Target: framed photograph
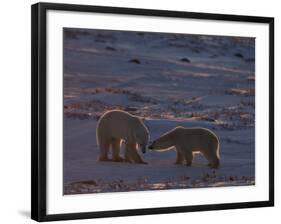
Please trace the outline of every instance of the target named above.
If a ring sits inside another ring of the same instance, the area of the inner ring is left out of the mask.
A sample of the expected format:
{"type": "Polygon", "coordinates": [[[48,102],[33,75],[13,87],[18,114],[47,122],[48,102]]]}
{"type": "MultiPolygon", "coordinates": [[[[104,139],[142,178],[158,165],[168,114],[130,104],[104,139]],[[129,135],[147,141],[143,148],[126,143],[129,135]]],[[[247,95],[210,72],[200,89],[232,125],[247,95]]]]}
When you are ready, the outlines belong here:
{"type": "Polygon", "coordinates": [[[197,211],[274,206],[274,18],[143,9],[45,3],[39,3],[32,6],[32,209],[31,215],[34,220],[45,221],[197,211]]]}

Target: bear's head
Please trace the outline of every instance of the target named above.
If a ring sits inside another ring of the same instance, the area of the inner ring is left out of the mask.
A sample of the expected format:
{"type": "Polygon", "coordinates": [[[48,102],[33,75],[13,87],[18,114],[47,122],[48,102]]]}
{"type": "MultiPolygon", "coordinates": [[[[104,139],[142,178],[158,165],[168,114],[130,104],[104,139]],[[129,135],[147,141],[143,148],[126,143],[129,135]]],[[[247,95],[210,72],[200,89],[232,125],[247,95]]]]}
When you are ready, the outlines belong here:
{"type": "Polygon", "coordinates": [[[160,137],[152,142],[148,147],[149,149],[154,150],[160,151],[164,151],[169,149],[175,145],[175,140],[177,136],[179,131],[182,127],[178,127],[164,134],[160,137]]]}
{"type": "Polygon", "coordinates": [[[155,150],[159,151],[159,150],[163,151],[170,148],[171,147],[173,146],[171,145],[169,140],[167,138],[167,140],[159,138],[160,139],[157,139],[151,143],[148,147],[150,150],[155,150]]]}

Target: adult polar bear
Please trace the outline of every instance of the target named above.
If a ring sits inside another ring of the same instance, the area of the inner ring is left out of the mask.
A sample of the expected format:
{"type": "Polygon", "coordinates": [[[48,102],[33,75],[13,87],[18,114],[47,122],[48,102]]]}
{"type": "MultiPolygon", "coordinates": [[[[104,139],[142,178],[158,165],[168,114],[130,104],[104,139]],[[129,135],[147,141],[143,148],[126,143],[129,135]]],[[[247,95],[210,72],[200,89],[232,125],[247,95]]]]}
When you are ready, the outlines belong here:
{"type": "Polygon", "coordinates": [[[108,161],[108,152],[111,145],[112,151],[112,161],[124,161],[122,157],[120,157],[120,148],[122,141],[125,141],[125,161],[130,162],[141,163],[145,164],[145,163],[140,156],[137,151],[138,146],[141,148],[143,153],[144,153],[149,140],[149,133],[141,118],[132,115],[126,112],[119,110],[113,110],[109,111],[102,115],[97,124],[96,132],[96,136],[97,142],[100,148],[100,154],[99,161],[108,161]]]}
{"type": "Polygon", "coordinates": [[[213,168],[218,168],[220,161],[219,150],[219,141],[217,136],[211,131],[207,129],[203,128],[191,128],[177,127],[166,133],[159,138],[154,141],[148,148],[154,150],[168,149],[174,146],[176,148],[177,154],[176,164],[181,164],[185,162],[189,167],[192,163],[193,157],[193,153],[197,153],[199,152],[203,154],[209,162],[209,166],[213,168]]]}

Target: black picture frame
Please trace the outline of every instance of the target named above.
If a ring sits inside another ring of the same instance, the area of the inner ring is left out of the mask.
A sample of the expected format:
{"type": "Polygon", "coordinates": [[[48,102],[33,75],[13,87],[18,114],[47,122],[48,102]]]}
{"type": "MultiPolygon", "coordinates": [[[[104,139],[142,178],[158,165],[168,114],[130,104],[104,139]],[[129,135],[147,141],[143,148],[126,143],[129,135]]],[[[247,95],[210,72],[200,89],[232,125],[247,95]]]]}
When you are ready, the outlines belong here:
{"type": "Polygon", "coordinates": [[[266,17],[260,17],[203,13],[185,12],[129,8],[109,7],[66,4],[40,3],[32,5],[31,29],[32,42],[31,55],[32,63],[31,67],[32,85],[31,93],[32,97],[31,113],[32,129],[32,135],[31,174],[32,178],[31,183],[31,218],[38,221],[70,220],[77,219],[125,216],[170,213],[215,210],[262,207],[274,206],[274,18],[266,17]],[[48,10],[84,12],[94,12],[129,15],[154,16],[199,19],[223,21],[246,22],[269,24],[269,122],[269,200],[265,201],[205,205],[188,206],[166,207],[125,210],[61,214],[56,214],[48,215],[46,212],[46,132],[47,125],[46,118],[46,38],[46,14],[48,10]]]}

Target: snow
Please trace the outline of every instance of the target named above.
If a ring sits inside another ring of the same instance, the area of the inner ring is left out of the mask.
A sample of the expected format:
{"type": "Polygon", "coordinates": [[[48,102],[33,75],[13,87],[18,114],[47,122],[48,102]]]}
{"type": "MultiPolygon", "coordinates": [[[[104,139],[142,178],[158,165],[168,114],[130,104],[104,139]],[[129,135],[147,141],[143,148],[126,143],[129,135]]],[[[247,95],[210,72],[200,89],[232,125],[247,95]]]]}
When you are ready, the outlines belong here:
{"type": "Polygon", "coordinates": [[[253,38],[223,37],[153,33],[65,29],[64,52],[64,186],[64,194],[162,189],[243,185],[253,185],[255,181],[255,98],[254,94],[255,80],[255,51],[253,38]],[[155,139],[167,131],[177,126],[194,127],[204,127],[212,130],[218,135],[221,145],[221,167],[215,170],[209,168],[204,157],[200,155],[196,155],[191,167],[174,164],[176,155],[174,150],[159,152],[148,151],[140,156],[149,164],[145,165],[113,162],[97,162],[99,151],[95,138],[96,121],[106,110],[121,109],[133,114],[146,118],[145,123],[150,131],[151,140],[155,139]]]}

